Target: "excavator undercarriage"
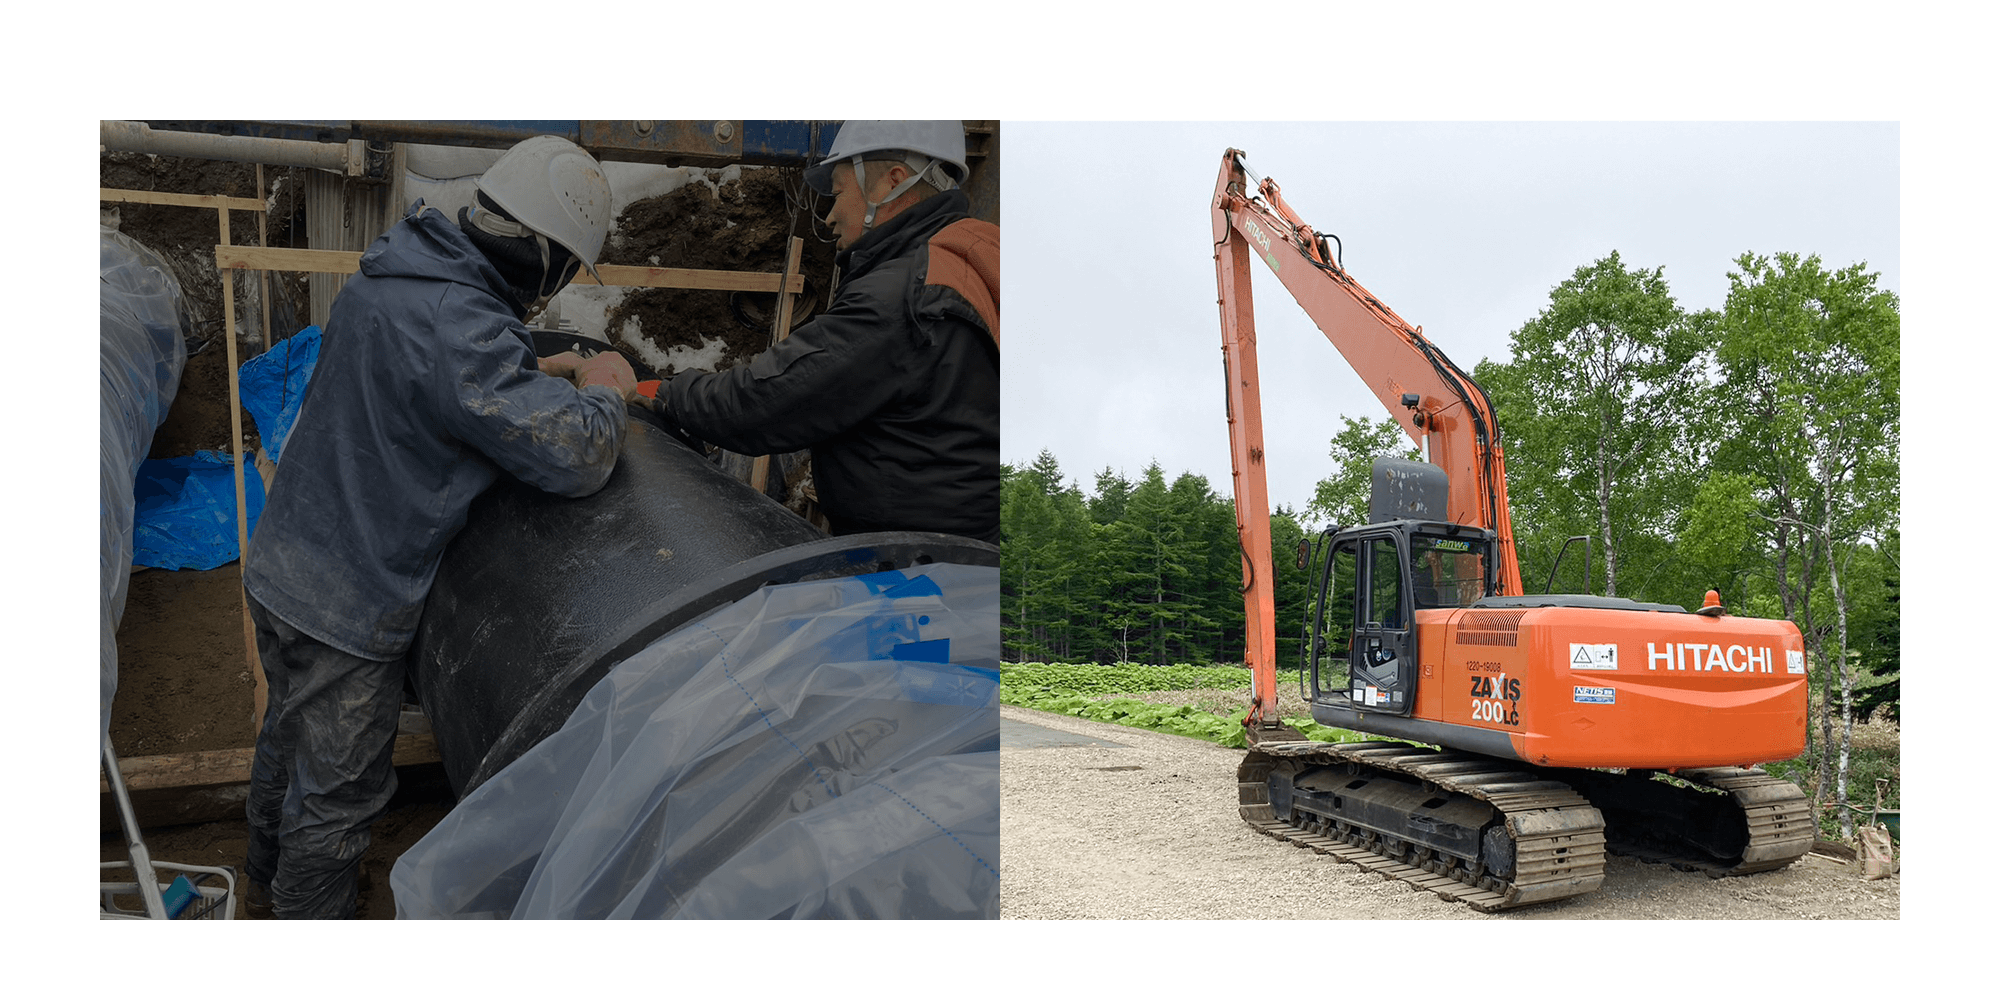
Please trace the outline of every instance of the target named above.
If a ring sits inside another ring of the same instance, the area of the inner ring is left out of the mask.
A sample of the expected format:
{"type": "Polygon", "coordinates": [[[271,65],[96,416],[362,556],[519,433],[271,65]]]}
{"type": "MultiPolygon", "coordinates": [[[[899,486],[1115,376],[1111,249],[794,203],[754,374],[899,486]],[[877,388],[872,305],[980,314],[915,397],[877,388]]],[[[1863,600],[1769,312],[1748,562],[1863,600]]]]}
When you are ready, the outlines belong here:
{"type": "Polygon", "coordinates": [[[1810,810],[1796,786],[1753,768],[1710,768],[1680,772],[1671,783],[1645,772],[1619,773],[1542,768],[1486,756],[1388,741],[1328,743],[1281,737],[1255,742],[1239,767],[1239,812],[1257,831],[1489,912],[1563,899],[1593,891],[1603,883],[1606,851],[1721,877],[1782,868],[1804,854],[1813,843],[1810,810]]]}

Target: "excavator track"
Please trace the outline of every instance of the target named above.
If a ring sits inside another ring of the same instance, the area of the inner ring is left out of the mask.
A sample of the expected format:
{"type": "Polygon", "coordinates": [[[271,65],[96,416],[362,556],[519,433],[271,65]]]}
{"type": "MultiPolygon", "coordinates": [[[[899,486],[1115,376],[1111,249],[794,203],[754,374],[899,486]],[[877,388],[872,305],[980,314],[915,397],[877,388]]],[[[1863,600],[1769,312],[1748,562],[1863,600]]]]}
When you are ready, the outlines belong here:
{"type": "Polygon", "coordinates": [[[1681,770],[1666,781],[1651,773],[1542,768],[1469,753],[1437,750],[1390,741],[1339,743],[1268,739],[1253,746],[1239,767],[1239,811],[1247,824],[1261,833],[1489,912],[1561,899],[1593,891],[1602,884],[1606,851],[1719,878],[1782,869],[1810,851],[1815,831],[1808,800],[1796,785],[1756,768],[1724,767],[1681,770]],[[1421,782],[1424,790],[1483,803],[1499,813],[1512,848],[1512,870],[1498,872],[1397,837],[1295,808],[1280,817],[1272,801],[1272,774],[1280,769],[1342,768],[1349,775],[1390,774],[1421,782]]]}
{"type": "Polygon", "coordinates": [[[1590,771],[1549,771],[1580,790],[1606,817],[1608,846],[1614,853],[1720,878],[1785,868],[1811,849],[1816,830],[1808,799],[1796,785],[1757,768],[1719,767],[1681,770],[1669,782],[1647,772],[1621,774],[1590,771]]]}
{"type": "Polygon", "coordinates": [[[1304,741],[1255,742],[1239,768],[1239,814],[1257,831],[1489,912],[1582,895],[1598,888],[1604,879],[1605,820],[1583,795],[1531,768],[1485,756],[1384,741],[1339,744],[1304,741]],[[1424,845],[1411,838],[1289,807],[1282,816],[1272,802],[1272,774],[1283,769],[1289,774],[1345,774],[1358,784],[1382,775],[1417,791],[1425,806],[1465,815],[1494,816],[1486,822],[1487,849],[1472,859],[1424,845]],[[1505,860],[1484,864],[1489,856],[1505,860]]]}

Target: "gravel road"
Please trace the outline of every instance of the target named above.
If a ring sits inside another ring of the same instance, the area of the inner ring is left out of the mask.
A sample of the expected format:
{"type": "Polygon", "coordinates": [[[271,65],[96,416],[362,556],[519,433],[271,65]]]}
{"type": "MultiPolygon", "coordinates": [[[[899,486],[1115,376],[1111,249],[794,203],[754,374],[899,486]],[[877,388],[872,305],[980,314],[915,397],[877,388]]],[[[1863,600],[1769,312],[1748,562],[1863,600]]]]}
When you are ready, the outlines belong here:
{"type": "Polygon", "coordinates": [[[1256,834],[1236,814],[1235,770],[1241,753],[1200,741],[1002,705],[1002,916],[1007,919],[1442,919],[1475,920],[1596,919],[1900,919],[1901,876],[1864,882],[1858,865],[1810,855],[1781,871],[1721,880],[1612,856],[1603,889],[1586,896],[1499,915],[1487,914],[1256,834]]]}

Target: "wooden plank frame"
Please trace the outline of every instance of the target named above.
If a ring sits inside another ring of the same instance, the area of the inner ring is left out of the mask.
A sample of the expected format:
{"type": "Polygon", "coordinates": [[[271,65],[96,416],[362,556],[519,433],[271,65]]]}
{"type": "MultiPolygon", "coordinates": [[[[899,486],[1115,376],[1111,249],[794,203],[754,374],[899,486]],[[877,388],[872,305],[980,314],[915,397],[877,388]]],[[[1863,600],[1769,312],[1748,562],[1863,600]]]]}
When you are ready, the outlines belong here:
{"type": "MultiPolygon", "coordinates": [[[[738,291],[775,293],[788,284],[794,294],[804,291],[803,275],[789,272],[789,277],[775,273],[611,265],[601,265],[596,269],[604,278],[603,286],[738,291]]],[[[280,248],[266,248],[219,245],[215,249],[218,268],[267,271],[303,271],[346,274],[358,272],[360,252],[280,248]]],[[[571,284],[598,285],[587,271],[580,271],[571,284]]]]}

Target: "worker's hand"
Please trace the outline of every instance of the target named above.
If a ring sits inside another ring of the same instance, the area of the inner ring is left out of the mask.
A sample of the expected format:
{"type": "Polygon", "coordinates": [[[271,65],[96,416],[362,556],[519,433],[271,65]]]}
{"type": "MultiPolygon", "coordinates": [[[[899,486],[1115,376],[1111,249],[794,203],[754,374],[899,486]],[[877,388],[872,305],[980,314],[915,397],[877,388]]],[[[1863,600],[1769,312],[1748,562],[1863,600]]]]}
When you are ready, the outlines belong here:
{"type": "Polygon", "coordinates": [[[580,359],[574,368],[573,377],[577,387],[582,388],[592,385],[607,385],[617,390],[626,402],[632,401],[637,395],[637,378],[630,364],[619,352],[606,350],[586,359],[580,359]]]}
{"type": "Polygon", "coordinates": [[[583,363],[584,359],[574,352],[566,351],[558,354],[538,359],[538,367],[542,373],[574,381],[576,367],[583,363]]]}

